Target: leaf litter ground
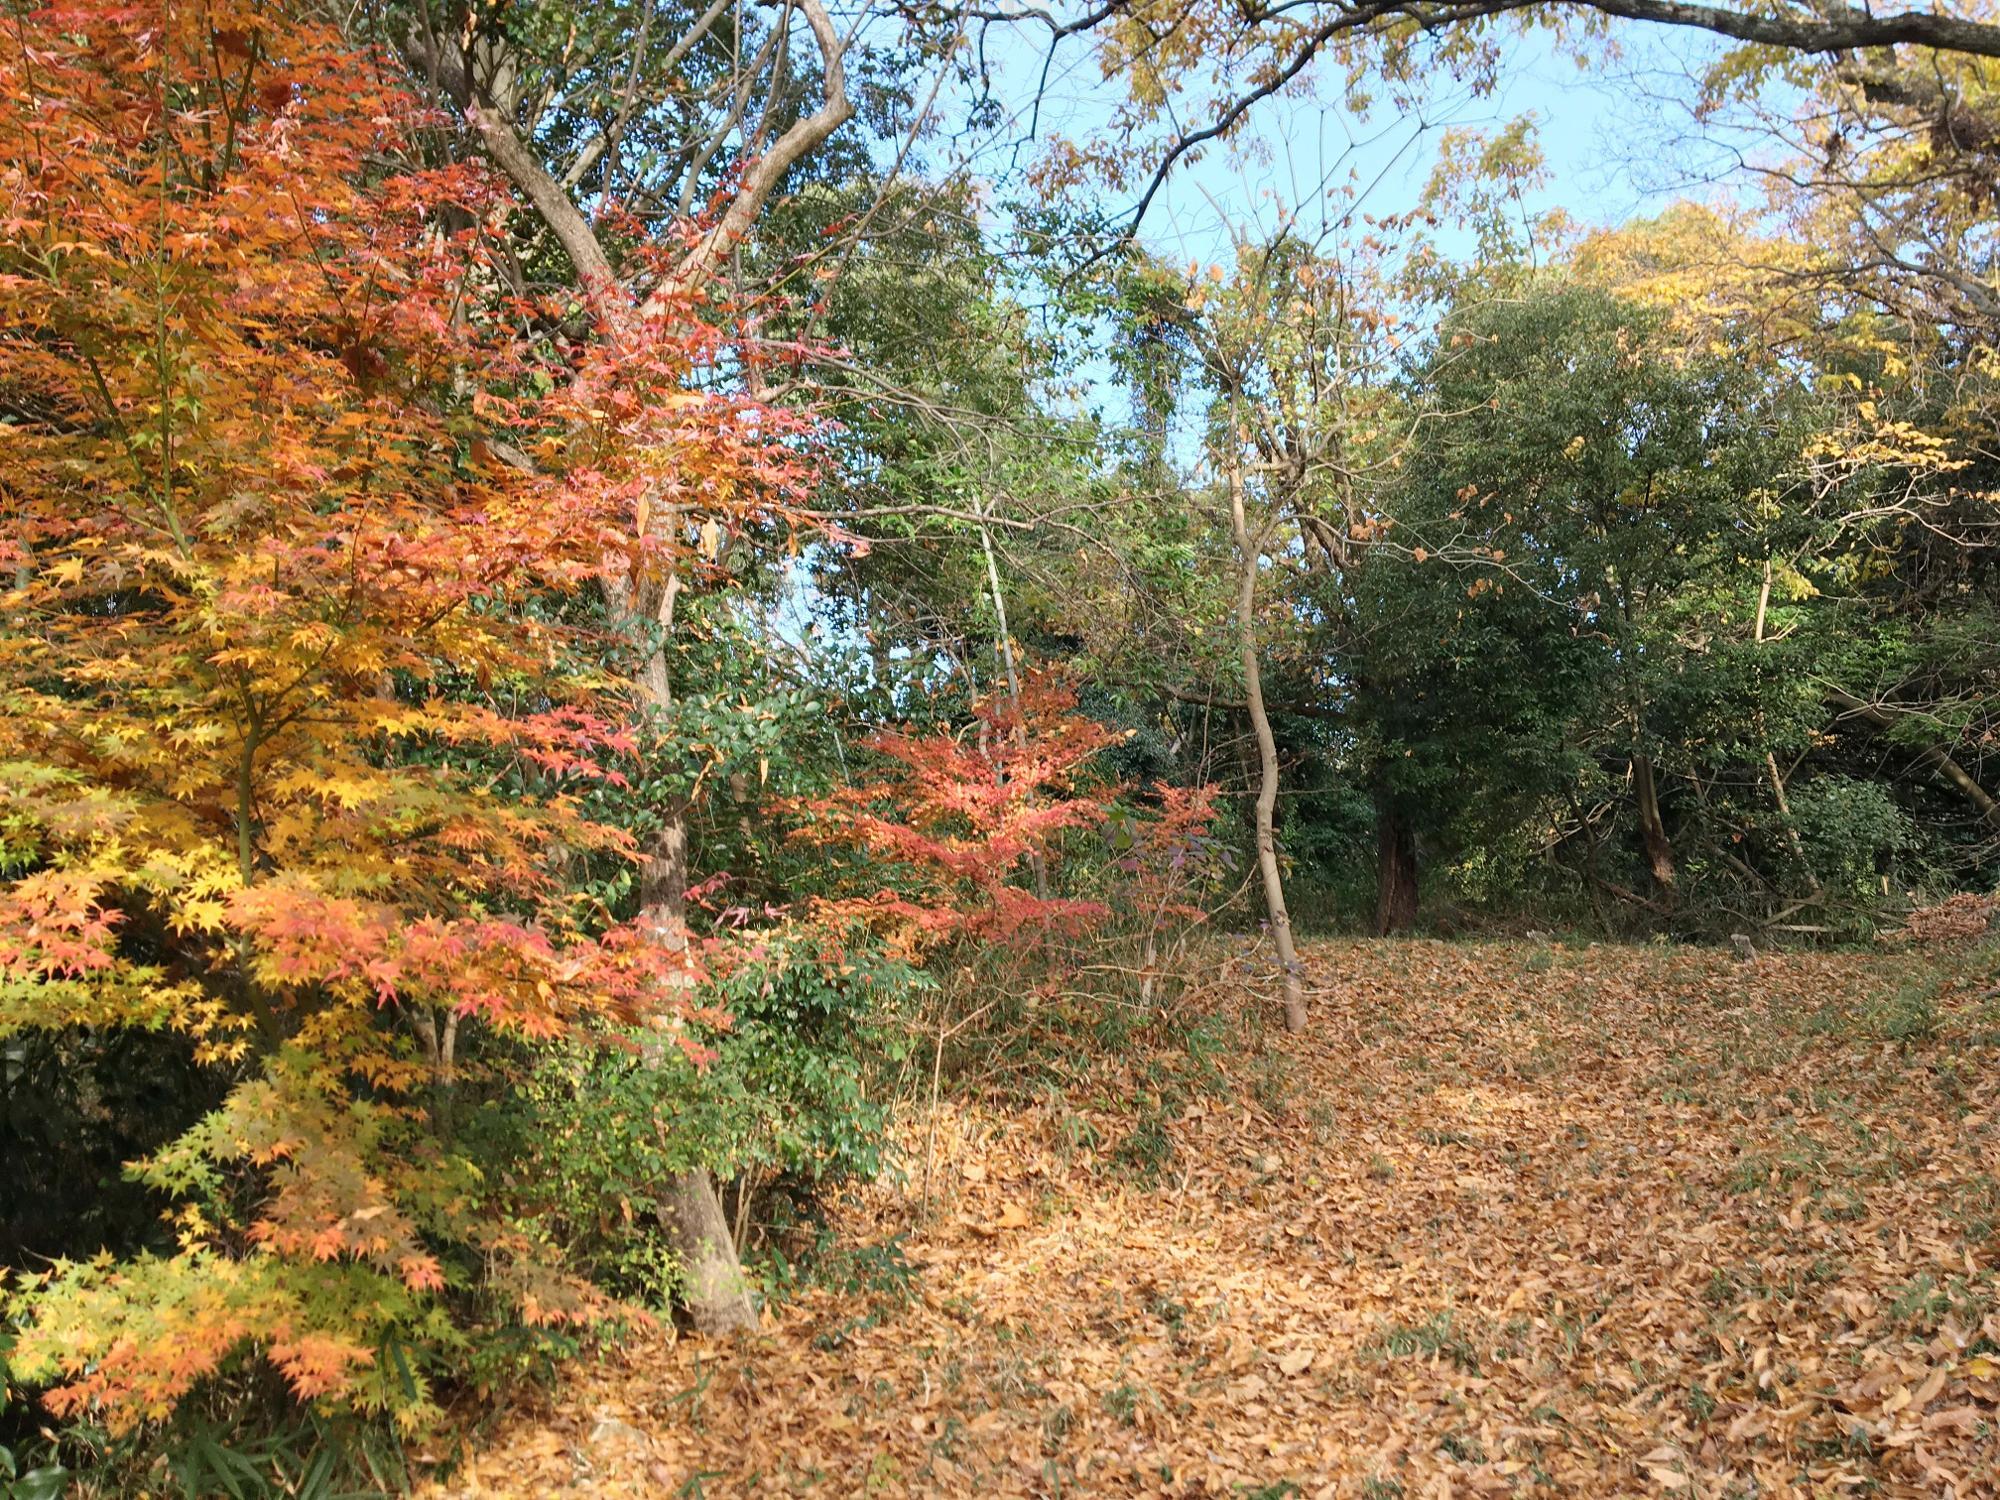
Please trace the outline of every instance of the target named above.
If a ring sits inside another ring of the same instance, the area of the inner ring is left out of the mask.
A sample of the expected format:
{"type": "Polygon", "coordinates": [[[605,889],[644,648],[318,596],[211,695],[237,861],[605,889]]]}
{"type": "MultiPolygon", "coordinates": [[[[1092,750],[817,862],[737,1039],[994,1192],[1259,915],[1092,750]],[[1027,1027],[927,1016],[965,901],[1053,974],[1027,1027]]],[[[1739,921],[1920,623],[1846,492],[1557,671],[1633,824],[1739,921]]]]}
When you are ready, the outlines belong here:
{"type": "Polygon", "coordinates": [[[1908,962],[1886,957],[1766,955],[1746,964],[1707,950],[1412,943],[1321,943],[1306,954],[1315,1014],[1304,1037],[1286,1037],[1243,992],[1203,1013],[1190,1002],[1153,1048],[1011,1103],[946,1102],[938,1111],[929,1210],[920,1203],[928,1112],[907,1121],[908,1183],[860,1189],[836,1207],[841,1275],[775,1311],[759,1338],[730,1346],[648,1335],[573,1368],[552,1396],[513,1413],[439,1494],[1220,1495],[1944,1495],[2000,1495],[2000,1151],[1999,1012],[1948,1005],[1928,1037],[1897,989],[1908,962]]]}

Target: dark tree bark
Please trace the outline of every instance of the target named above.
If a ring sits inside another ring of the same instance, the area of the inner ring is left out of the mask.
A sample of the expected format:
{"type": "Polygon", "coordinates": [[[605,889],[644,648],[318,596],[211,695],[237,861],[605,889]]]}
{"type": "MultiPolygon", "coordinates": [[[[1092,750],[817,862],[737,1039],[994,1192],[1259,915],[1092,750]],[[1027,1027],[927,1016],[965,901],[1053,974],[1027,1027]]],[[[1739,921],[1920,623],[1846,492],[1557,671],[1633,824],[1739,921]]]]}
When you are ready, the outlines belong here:
{"type": "Polygon", "coordinates": [[[1641,753],[1632,755],[1631,764],[1636,808],[1643,845],[1651,875],[1662,891],[1672,891],[1676,877],[1676,862],[1672,844],[1666,832],[1660,811],[1654,767],[1649,755],[1641,753]]]}
{"type": "Polygon", "coordinates": [[[1419,874],[1414,832],[1389,795],[1379,790],[1375,795],[1377,847],[1377,896],[1373,930],[1378,937],[1409,931],[1414,925],[1419,911],[1419,874]]]}

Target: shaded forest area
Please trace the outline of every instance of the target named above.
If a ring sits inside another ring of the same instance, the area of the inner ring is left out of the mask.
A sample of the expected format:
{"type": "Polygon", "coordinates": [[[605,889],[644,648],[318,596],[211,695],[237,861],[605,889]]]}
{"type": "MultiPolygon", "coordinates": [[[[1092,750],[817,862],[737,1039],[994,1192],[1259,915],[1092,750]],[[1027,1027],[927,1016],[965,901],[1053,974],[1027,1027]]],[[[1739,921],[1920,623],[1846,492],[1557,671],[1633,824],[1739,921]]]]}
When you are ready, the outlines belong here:
{"type": "Polygon", "coordinates": [[[2000,19],[1986,2],[1884,15],[1806,0],[1734,9],[1643,0],[1103,4],[1084,8],[672,0],[28,0],[0,37],[0,1496],[676,1493],[1989,1493],[2000,1481],[1993,1049],[2000,1041],[2000,266],[2000,19]],[[1667,83],[1639,155],[1729,163],[1619,223],[1585,219],[1541,139],[1560,120],[1479,111],[1533,57],[1667,83]],[[1273,170],[1274,123],[1333,120],[1405,146],[1273,170]],[[1200,199],[1209,231],[1163,235],[1161,212],[1200,199]]]}

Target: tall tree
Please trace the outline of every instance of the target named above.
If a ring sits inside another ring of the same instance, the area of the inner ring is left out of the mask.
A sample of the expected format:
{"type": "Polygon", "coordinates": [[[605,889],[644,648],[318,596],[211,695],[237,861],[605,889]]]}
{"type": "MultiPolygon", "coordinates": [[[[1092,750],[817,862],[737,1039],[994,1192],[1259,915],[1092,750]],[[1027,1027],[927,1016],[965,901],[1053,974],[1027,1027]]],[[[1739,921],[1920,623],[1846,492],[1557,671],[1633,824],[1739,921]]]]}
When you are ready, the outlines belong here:
{"type": "MultiPolygon", "coordinates": [[[[610,233],[615,221],[587,212],[578,198],[588,178],[611,188],[623,181],[624,156],[680,118],[685,97],[677,81],[712,46],[725,6],[673,17],[684,24],[656,61],[648,53],[656,12],[649,3],[635,21],[623,11],[598,43],[611,53],[624,47],[627,84],[594,135],[582,138],[573,119],[549,116],[548,92],[573,71],[536,63],[513,17],[499,10],[433,17],[427,7],[402,37],[412,64],[460,110],[481,150],[514,184],[567,258],[604,351],[615,367],[641,356],[656,327],[698,301],[792,170],[822,148],[854,114],[845,68],[851,43],[819,0],[797,0],[746,63],[732,65],[726,82],[695,94],[708,104],[700,142],[668,137],[662,158],[626,188],[626,201],[667,206],[665,229],[676,227],[699,201],[701,177],[735,136],[743,169],[685,247],[637,253],[610,233]],[[810,110],[794,105],[790,26],[799,15],[818,63],[817,100],[810,110]],[[548,159],[552,144],[571,157],[561,168],[548,159]]],[[[601,580],[613,623],[641,646],[632,686],[641,712],[664,717],[674,708],[666,644],[675,626],[686,560],[699,552],[701,529],[730,517],[699,491],[643,481],[633,489],[623,531],[643,544],[640,553],[621,545],[605,557],[601,580]]],[[[705,1171],[681,1173],[672,1187],[669,1216],[688,1275],[687,1296],[698,1325],[710,1333],[755,1325],[728,1222],[705,1171]]],[[[641,925],[665,952],[687,949],[687,808],[668,807],[646,842],[639,895],[641,925]]],[[[600,52],[591,68],[574,72],[580,88],[602,103],[609,57],[600,52]]]]}
{"type": "Polygon", "coordinates": [[[1283,976],[1286,1029],[1301,1032],[1306,1022],[1303,987],[1275,839],[1274,818],[1280,783],[1279,757],[1262,686],[1257,635],[1257,583],[1268,553],[1271,529],[1267,521],[1253,530],[1247,516],[1238,412],[1241,399],[1232,393],[1224,464],[1239,575],[1235,612],[1246,707],[1257,746],[1259,777],[1254,809],[1254,830],[1258,864],[1271,932],[1283,976]]]}

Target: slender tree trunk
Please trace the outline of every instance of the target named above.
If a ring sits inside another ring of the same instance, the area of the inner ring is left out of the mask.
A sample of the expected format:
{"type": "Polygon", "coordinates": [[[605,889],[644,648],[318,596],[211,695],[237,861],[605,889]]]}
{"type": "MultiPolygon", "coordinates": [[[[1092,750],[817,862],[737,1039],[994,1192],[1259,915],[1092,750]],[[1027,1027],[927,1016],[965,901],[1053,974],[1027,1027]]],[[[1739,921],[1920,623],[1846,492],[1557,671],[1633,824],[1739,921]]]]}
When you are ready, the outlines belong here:
{"type": "Polygon", "coordinates": [[[1288,1031],[1302,1032],[1306,1019],[1302,982],[1275,847],[1274,818],[1279,781],[1278,755],[1261,688],[1255,622],[1255,595],[1262,547],[1253,544],[1248,528],[1236,435],[1232,431],[1229,476],[1231,518],[1241,566],[1237,606],[1237,618],[1247,706],[1258,748],[1261,778],[1255,806],[1256,847],[1273,939],[1285,976],[1285,1018],[1288,1031]]]}
{"type": "Polygon", "coordinates": [[[1646,745],[1646,700],[1638,675],[1640,653],[1634,621],[1634,601],[1628,584],[1621,578],[1617,585],[1620,654],[1622,658],[1627,691],[1626,706],[1634,739],[1629,765],[1642,842],[1652,879],[1664,899],[1671,902],[1676,875],[1674,852],[1664,827],[1659,807],[1655,769],[1646,745]]]}
{"type": "Polygon", "coordinates": [[[1649,754],[1635,753],[1631,758],[1635,800],[1642,839],[1650,871],[1655,882],[1664,892],[1673,890],[1676,876],[1674,851],[1664,828],[1659,807],[1654,767],[1649,754]]]}
{"type": "Polygon", "coordinates": [[[1388,794],[1378,790],[1376,797],[1377,869],[1377,901],[1373,925],[1376,936],[1386,936],[1412,929],[1419,909],[1418,867],[1413,831],[1388,794]]]}
{"type": "MultiPolygon", "coordinates": [[[[991,600],[995,612],[1001,657],[1008,686],[1009,700],[1015,719],[1015,743],[1025,751],[1027,741],[1025,724],[1022,718],[1021,684],[1012,644],[1000,575],[982,498],[974,497],[974,512],[979,518],[979,530],[991,600]]],[[[1046,861],[1038,850],[1030,850],[1029,857],[1037,898],[1046,902],[1050,893],[1046,861]]]]}
{"type": "MultiPolygon", "coordinates": [[[[1811,866],[1801,837],[1791,815],[1785,783],[1774,752],[1767,748],[1766,766],[1776,806],[1785,830],[1790,848],[1804,873],[1810,893],[1817,895],[1822,888],[1811,866]]],[[[1773,564],[1767,557],[1764,567],[1754,626],[1754,642],[1761,647],[1765,640],[1768,607],[1773,586],[1773,564]]],[[[1764,728],[1765,717],[1761,707],[1757,713],[1760,731],[1764,728]]]]}

